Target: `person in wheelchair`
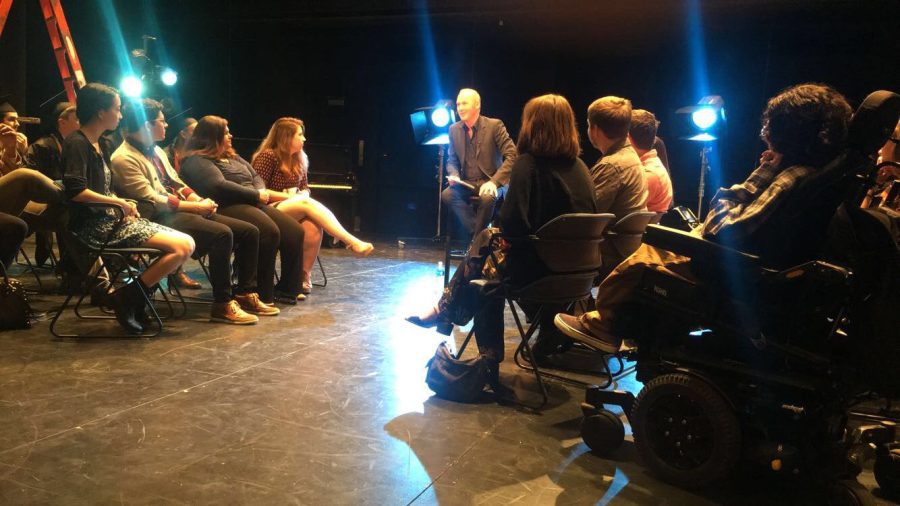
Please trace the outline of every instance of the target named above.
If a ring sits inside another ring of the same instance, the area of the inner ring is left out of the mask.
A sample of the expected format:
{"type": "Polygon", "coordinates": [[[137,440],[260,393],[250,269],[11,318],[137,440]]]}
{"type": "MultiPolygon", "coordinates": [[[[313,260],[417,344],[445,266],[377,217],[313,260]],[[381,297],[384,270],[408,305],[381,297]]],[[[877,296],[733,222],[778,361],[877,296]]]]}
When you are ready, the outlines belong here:
{"type": "MultiPolygon", "coordinates": [[[[578,157],[580,150],[574,114],[568,101],[560,95],[544,95],[530,100],[524,107],[520,132],[517,143],[519,154],[512,168],[508,192],[499,214],[499,229],[506,238],[526,237],[557,216],[569,213],[596,213],[593,185],[587,167],[578,157]]],[[[469,282],[480,278],[493,279],[503,276],[519,286],[540,278],[546,271],[534,251],[514,243],[500,244],[498,250],[492,252],[492,238],[498,229],[490,228],[479,233],[471,245],[467,256],[455,273],[436,306],[424,314],[406,318],[412,323],[427,328],[436,327],[439,332],[449,336],[454,324],[464,325],[474,317],[475,337],[480,351],[491,363],[489,383],[497,388],[498,366],[504,357],[503,322],[503,298],[487,298],[469,282]]]]}
{"type": "MultiPolygon", "coordinates": [[[[728,247],[759,256],[762,266],[784,268],[812,260],[823,245],[828,220],[833,212],[807,212],[816,207],[816,201],[808,198],[828,175],[826,167],[845,146],[852,109],[843,96],[829,86],[818,84],[800,84],[788,88],[769,100],[763,113],[761,137],[767,146],[758,166],[743,183],[719,191],[714,198],[714,205],[702,225],[694,233],[728,247]]],[[[596,310],[577,317],[560,313],[553,319],[556,327],[574,340],[608,353],[619,352],[622,340],[613,333],[613,325],[623,305],[635,299],[637,287],[647,269],[661,271],[686,280],[694,280],[689,258],[644,244],[620,265],[601,283],[596,300],[596,310]]]]}

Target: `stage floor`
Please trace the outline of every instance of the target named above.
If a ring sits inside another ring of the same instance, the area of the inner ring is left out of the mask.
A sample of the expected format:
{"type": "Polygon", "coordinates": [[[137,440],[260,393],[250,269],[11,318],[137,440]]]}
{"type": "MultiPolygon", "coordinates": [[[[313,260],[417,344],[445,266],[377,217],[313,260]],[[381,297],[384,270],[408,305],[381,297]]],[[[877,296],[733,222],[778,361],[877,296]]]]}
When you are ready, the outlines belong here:
{"type": "MultiPolygon", "coordinates": [[[[209,323],[207,306],[191,305],[187,318],[166,322],[162,336],[152,339],[54,339],[45,320],[28,330],[0,333],[0,504],[536,504],[799,504],[808,500],[789,483],[743,479],[697,494],[663,484],[644,470],[629,438],[611,460],[592,455],[578,436],[583,389],[551,383],[551,403],[541,415],[495,403],[461,404],[435,399],[424,383],[425,364],[443,337],[402,320],[436,301],[443,280],[435,273],[440,251],[381,243],[372,257],[357,260],[342,250],[324,250],[322,260],[328,275],[328,287],[315,289],[310,299],[249,327],[209,323]]],[[[530,373],[517,369],[511,360],[517,341],[511,316],[507,314],[507,360],[502,367],[502,381],[524,396],[535,389],[530,373]]],[[[61,302],[62,297],[37,295],[34,307],[45,312],[61,302]]],[[[617,386],[637,392],[640,387],[630,375],[617,386]]],[[[191,261],[187,270],[208,287],[196,263],[191,261]]],[[[874,488],[870,470],[859,479],[874,488]]]]}

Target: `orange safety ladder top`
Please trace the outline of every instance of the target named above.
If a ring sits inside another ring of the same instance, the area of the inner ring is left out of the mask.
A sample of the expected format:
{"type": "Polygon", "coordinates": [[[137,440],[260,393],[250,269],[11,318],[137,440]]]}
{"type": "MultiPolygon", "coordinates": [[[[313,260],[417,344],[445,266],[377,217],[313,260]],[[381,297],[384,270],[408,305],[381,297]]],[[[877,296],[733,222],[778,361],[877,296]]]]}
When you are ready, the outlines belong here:
{"type": "MultiPolygon", "coordinates": [[[[85,85],[86,81],[62,7],[59,0],[39,0],[40,5],[47,28],[51,43],[66,93],[68,101],[76,103],[76,90],[85,85]]],[[[0,35],[1,35],[9,14],[13,0],[0,0],[0,35]]]]}

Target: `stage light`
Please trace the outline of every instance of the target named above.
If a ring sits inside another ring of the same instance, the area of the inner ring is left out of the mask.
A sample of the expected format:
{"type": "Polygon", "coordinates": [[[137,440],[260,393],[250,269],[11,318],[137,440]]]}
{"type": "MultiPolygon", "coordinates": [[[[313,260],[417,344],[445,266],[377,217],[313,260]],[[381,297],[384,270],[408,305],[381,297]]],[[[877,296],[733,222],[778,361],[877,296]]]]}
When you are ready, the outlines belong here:
{"type": "Polygon", "coordinates": [[[164,68],[160,74],[160,78],[163,84],[167,86],[173,86],[176,84],[178,77],[176,72],[170,68],[164,68]]]}
{"type": "Polygon", "coordinates": [[[699,100],[697,104],[680,108],[675,111],[677,117],[676,128],[681,139],[701,143],[700,158],[700,175],[698,185],[698,195],[696,216],[702,220],[707,173],[712,175],[714,186],[718,181],[718,157],[717,152],[714,148],[725,133],[725,103],[721,96],[715,95],[709,95],[699,100]],[[716,171],[711,171],[715,165],[716,171]]]}
{"type": "Polygon", "coordinates": [[[143,91],[143,84],[141,80],[135,76],[131,75],[124,77],[121,81],[120,88],[127,97],[135,98],[140,97],[143,91]]]}
{"type": "Polygon", "coordinates": [[[431,114],[431,120],[434,125],[439,128],[445,127],[450,121],[450,113],[447,108],[441,106],[434,109],[431,114]]]}
{"type": "Polygon", "coordinates": [[[691,119],[696,127],[702,130],[707,130],[714,126],[718,119],[718,114],[713,108],[702,108],[692,113],[691,119]]]}
{"type": "Polygon", "coordinates": [[[448,137],[449,126],[456,120],[454,112],[452,108],[452,103],[448,100],[441,100],[433,106],[418,108],[410,115],[410,119],[416,143],[422,145],[444,145],[449,143],[449,135],[448,137]]]}
{"type": "Polygon", "coordinates": [[[682,118],[680,122],[681,138],[694,141],[705,142],[718,140],[724,132],[725,116],[725,107],[723,97],[716,95],[703,97],[696,105],[682,107],[675,111],[678,117],[682,118]]]}

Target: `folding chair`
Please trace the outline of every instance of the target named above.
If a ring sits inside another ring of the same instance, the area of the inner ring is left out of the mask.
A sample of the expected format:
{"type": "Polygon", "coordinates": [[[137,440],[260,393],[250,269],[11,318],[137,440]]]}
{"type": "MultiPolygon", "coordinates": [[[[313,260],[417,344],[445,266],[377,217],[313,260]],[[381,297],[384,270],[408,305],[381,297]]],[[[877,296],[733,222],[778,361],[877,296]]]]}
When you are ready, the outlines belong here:
{"type": "MultiPolygon", "coordinates": [[[[124,214],[120,207],[108,204],[88,203],[83,206],[99,209],[112,209],[119,220],[99,249],[89,245],[66,229],[65,234],[68,244],[65,253],[71,255],[83,253],[85,261],[83,265],[96,265],[99,258],[110,274],[110,283],[114,285],[121,278],[122,282],[136,282],[141,271],[129,260],[137,256],[139,267],[146,268],[152,259],[162,255],[163,251],[152,248],[115,248],[107,246],[110,239],[124,222],[124,214]]],[[[81,309],[84,299],[89,296],[90,290],[99,280],[102,270],[98,269],[93,273],[85,276],[79,293],[72,292],[68,294],[62,305],[51,320],[50,331],[56,337],[156,337],[162,332],[162,320],[152,301],[152,296],[141,292],[154,330],[140,334],[128,334],[123,331],[105,334],[91,334],[83,335],[58,331],[57,325],[62,315],[70,306],[71,300],[78,294],[78,299],[72,308],[77,318],[83,320],[114,320],[115,316],[101,310],[101,314],[84,314],[81,309]]],[[[175,317],[175,310],[164,291],[160,290],[169,309],[169,317],[175,317]]]]}
{"type": "MultiPolygon", "coordinates": [[[[548,270],[548,274],[524,286],[517,286],[501,274],[498,280],[476,280],[471,283],[477,285],[486,296],[503,298],[511,309],[521,341],[515,352],[516,363],[522,367],[517,358],[524,352],[532,366],[523,368],[532,370],[540,389],[542,402],[536,409],[542,409],[549,399],[541,372],[536,365],[529,341],[539,327],[545,305],[572,305],[589,294],[596,274],[602,263],[600,248],[605,228],[615,217],[611,214],[596,214],[574,213],[560,216],[543,225],[534,235],[522,238],[507,237],[497,233],[492,236],[492,245],[501,239],[511,243],[513,248],[527,244],[532,246],[538,257],[548,270]],[[538,306],[529,326],[526,330],[513,302],[538,306]]],[[[474,333],[474,327],[466,337],[457,354],[457,358],[461,357],[474,333]]]]}

